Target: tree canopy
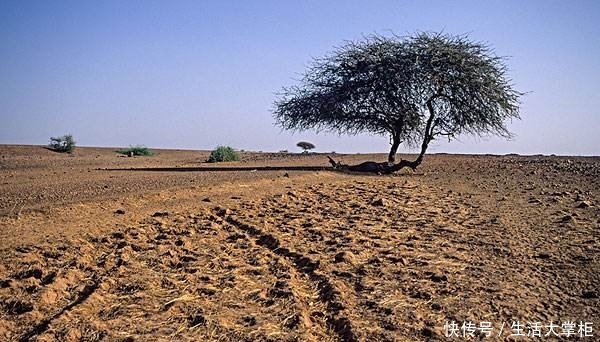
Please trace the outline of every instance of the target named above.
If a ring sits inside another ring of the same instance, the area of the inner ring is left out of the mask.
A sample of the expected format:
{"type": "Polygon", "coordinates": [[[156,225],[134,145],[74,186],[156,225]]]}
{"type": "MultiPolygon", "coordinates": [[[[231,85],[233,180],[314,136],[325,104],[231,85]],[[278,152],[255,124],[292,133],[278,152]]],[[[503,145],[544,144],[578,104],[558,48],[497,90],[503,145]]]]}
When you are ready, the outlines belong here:
{"type": "Polygon", "coordinates": [[[309,142],[303,141],[299,141],[296,146],[301,148],[305,151],[303,152],[308,152],[308,150],[314,149],[316,146],[313,144],[309,142]]]}
{"type": "Polygon", "coordinates": [[[496,56],[490,47],[482,43],[472,41],[466,36],[454,36],[436,33],[420,33],[410,37],[374,35],[357,42],[348,42],[329,55],[315,60],[302,77],[298,85],[283,89],[275,103],[274,114],[276,124],[287,130],[329,130],[344,134],[370,133],[389,136],[391,145],[388,162],[394,163],[397,150],[400,145],[421,146],[421,153],[415,161],[402,161],[398,167],[408,166],[414,169],[420,164],[430,142],[437,137],[442,136],[452,139],[461,134],[487,135],[494,134],[509,138],[511,135],[506,126],[507,119],[519,118],[519,99],[522,94],[514,89],[508,76],[504,58],[496,56]]]}

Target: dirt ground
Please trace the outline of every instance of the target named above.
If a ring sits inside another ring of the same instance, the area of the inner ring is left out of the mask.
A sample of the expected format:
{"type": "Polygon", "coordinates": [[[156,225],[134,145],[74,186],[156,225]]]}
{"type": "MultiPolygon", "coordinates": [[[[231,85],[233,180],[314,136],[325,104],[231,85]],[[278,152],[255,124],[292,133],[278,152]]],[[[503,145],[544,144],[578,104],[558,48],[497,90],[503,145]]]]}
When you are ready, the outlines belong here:
{"type": "MultiPolygon", "coordinates": [[[[299,171],[294,166],[328,166],[325,155],[245,153],[241,162],[219,164],[223,169],[201,170],[209,153],[200,151],[158,150],[156,157],[122,157],[109,148],[78,148],[73,155],[57,154],[42,147],[0,145],[0,341],[457,341],[600,340],[600,157],[428,155],[417,172],[407,171],[388,176],[346,174],[323,170],[299,171]]],[[[383,155],[337,155],[333,158],[348,163],[386,160],[383,155]]]]}

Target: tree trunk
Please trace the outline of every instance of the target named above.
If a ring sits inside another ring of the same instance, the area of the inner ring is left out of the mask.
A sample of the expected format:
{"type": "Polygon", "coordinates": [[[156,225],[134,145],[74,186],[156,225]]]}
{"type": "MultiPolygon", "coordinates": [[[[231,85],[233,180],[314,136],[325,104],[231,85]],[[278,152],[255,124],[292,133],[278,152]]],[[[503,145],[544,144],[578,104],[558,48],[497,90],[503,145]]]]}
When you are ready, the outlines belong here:
{"type": "Polygon", "coordinates": [[[428,145],[434,137],[433,133],[434,125],[433,120],[435,116],[435,111],[432,103],[432,99],[429,99],[426,104],[430,114],[426,124],[423,140],[420,153],[418,157],[413,161],[406,161],[402,160],[398,165],[402,164],[406,164],[399,168],[405,167],[409,167],[414,171],[421,163],[428,147],[428,145]]]}
{"type": "Polygon", "coordinates": [[[393,141],[387,163],[379,163],[370,161],[355,165],[348,165],[337,162],[328,156],[330,162],[334,169],[343,171],[364,172],[382,174],[389,174],[397,171],[405,167],[409,167],[414,171],[421,163],[428,147],[428,145],[434,137],[433,131],[435,125],[433,120],[435,116],[435,111],[432,102],[432,98],[426,103],[430,114],[425,126],[425,130],[420,153],[414,161],[403,160],[401,159],[399,163],[395,164],[395,155],[401,140],[396,136],[393,136],[393,141]]]}
{"type": "Polygon", "coordinates": [[[401,142],[399,136],[394,134],[392,138],[392,143],[388,157],[388,162],[392,164],[395,162],[395,156],[401,142]]]}

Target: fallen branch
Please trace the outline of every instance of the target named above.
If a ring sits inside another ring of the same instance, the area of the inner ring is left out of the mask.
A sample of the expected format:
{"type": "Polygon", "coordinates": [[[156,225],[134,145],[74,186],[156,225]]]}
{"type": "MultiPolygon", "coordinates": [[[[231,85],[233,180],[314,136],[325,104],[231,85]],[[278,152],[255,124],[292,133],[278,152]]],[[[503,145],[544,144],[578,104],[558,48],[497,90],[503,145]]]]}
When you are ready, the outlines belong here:
{"type": "Polygon", "coordinates": [[[412,162],[407,160],[400,160],[400,162],[395,164],[393,163],[384,162],[380,163],[371,161],[364,162],[360,164],[354,165],[349,165],[340,163],[342,162],[337,162],[329,156],[328,157],[329,161],[332,165],[335,170],[355,172],[373,173],[380,174],[389,174],[400,170],[405,167],[409,167],[414,171],[418,165],[416,162],[412,162]]]}

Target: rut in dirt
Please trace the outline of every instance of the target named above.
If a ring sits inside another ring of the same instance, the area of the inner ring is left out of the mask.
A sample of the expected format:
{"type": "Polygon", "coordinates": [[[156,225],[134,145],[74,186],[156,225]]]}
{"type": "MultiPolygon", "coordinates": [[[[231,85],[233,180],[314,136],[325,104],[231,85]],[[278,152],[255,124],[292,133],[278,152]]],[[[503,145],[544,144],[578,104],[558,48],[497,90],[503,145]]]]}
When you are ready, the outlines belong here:
{"type": "Polygon", "coordinates": [[[264,232],[259,228],[241,221],[234,216],[228,215],[226,209],[216,208],[216,214],[225,218],[225,221],[243,231],[254,237],[256,244],[268,249],[273,253],[289,260],[300,273],[307,275],[309,279],[317,285],[319,300],[326,305],[328,311],[325,315],[327,327],[336,333],[340,340],[344,342],[357,342],[358,340],[353,330],[350,320],[341,313],[344,309],[343,305],[339,300],[339,292],[325,275],[320,274],[315,272],[319,267],[319,262],[312,260],[302,254],[281,246],[280,241],[274,236],[264,232]]]}

